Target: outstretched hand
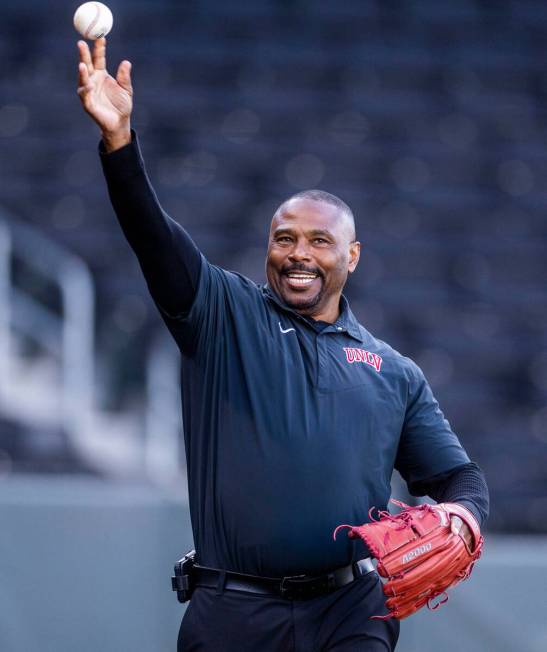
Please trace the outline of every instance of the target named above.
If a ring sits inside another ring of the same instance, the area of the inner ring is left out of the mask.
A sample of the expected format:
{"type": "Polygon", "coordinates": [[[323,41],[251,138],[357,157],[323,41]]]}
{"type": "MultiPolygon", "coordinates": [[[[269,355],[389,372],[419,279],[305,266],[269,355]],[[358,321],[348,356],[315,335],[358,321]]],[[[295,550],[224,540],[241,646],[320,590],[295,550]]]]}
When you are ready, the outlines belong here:
{"type": "Polygon", "coordinates": [[[115,79],[106,71],[106,37],[95,40],[92,56],[86,42],[82,40],[78,41],[78,47],[80,56],[79,71],[79,85],[77,93],[85,110],[95,121],[99,126],[104,134],[114,134],[129,130],[133,91],[131,80],[131,63],[125,60],[120,63],[115,79]]]}

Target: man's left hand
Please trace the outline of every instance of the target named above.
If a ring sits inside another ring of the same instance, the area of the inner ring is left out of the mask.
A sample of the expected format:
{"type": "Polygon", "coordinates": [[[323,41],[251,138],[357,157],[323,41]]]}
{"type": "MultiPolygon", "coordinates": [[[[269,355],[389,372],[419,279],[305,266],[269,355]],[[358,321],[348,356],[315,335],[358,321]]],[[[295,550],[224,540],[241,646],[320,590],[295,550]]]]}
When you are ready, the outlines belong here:
{"type": "Polygon", "coordinates": [[[476,560],[480,556],[483,542],[479,526],[473,514],[462,505],[456,503],[424,504],[414,508],[393,499],[392,502],[403,508],[397,515],[381,510],[379,519],[359,526],[341,525],[334,532],[334,538],[339,528],[349,528],[348,537],[352,539],[361,538],[378,562],[377,567],[378,573],[387,580],[382,586],[387,599],[386,604],[389,614],[374,616],[383,619],[392,617],[403,619],[426,605],[433,610],[448,599],[446,591],[468,577],[476,560]]]}
{"type": "Polygon", "coordinates": [[[459,535],[465,542],[467,544],[468,548],[472,549],[473,545],[473,536],[467,524],[458,516],[451,516],[451,530],[455,535],[459,535]]]}

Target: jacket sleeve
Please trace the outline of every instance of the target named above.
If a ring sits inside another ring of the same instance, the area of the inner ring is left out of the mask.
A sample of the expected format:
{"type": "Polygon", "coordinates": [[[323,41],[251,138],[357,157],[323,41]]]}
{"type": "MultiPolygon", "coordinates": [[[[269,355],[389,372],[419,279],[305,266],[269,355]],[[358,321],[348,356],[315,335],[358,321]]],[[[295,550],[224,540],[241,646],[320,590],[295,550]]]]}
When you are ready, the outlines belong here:
{"type": "Polygon", "coordinates": [[[467,454],[440,408],[422,371],[412,360],[406,357],[407,369],[407,393],[405,414],[394,467],[400,472],[410,489],[416,482],[435,476],[470,462],[467,454]]]}

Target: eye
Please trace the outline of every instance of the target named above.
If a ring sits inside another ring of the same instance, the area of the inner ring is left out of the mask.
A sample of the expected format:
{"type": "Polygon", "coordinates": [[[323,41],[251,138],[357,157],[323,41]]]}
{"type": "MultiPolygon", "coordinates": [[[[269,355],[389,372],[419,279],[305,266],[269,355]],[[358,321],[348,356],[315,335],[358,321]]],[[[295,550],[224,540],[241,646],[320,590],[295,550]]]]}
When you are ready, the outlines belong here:
{"type": "Polygon", "coordinates": [[[313,239],[313,242],[319,244],[328,244],[328,242],[326,239],[319,237],[313,239]]]}
{"type": "Polygon", "coordinates": [[[283,235],[285,236],[280,236],[276,238],[276,242],[283,242],[281,243],[291,242],[291,237],[287,235],[283,235]]]}

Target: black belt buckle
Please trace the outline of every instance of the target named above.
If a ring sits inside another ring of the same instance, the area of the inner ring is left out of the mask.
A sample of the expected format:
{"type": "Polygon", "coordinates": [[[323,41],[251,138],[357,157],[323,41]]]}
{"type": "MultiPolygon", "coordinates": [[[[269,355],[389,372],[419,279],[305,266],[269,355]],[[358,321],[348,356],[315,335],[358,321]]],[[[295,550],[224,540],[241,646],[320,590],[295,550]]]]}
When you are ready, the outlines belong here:
{"type": "Polygon", "coordinates": [[[177,598],[180,603],[184,603],[190,599],[193,592],[194,586],[192,580],[192,569],[194,565],[196,553],[195,550],[191,550],[181,559],[175,563],[174,568],[175,575],[171,577],[172,590],[177,592],[177,598]]]}
{"type": "Polygon", "coordinates": [[[335,576],[331,573],[317,577],[311,577],[304,575],[300,575],[283,577],[280,584],[280,596],[287,599],[306,599],[332,591],[335,587],[335,576]]]}

